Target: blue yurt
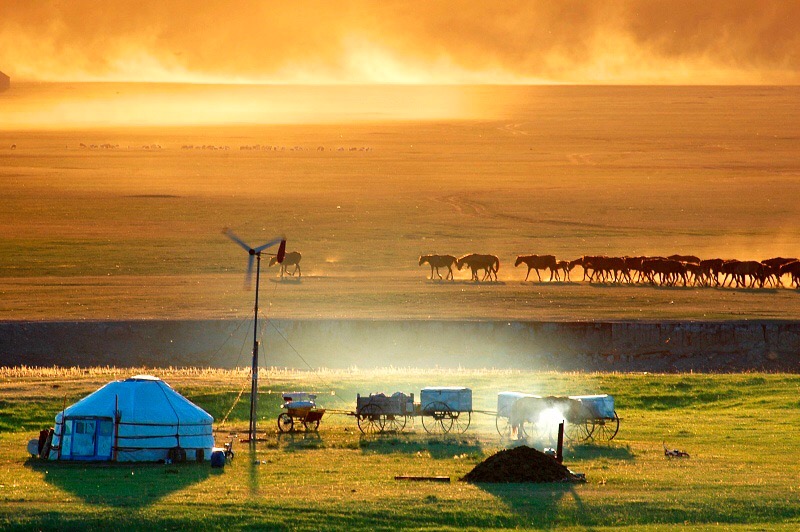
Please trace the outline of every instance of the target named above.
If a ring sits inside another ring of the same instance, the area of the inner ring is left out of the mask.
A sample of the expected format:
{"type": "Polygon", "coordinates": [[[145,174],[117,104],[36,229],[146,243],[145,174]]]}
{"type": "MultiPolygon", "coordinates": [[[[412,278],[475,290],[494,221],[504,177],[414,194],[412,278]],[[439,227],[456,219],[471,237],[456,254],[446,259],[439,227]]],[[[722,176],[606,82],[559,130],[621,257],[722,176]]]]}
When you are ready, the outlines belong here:
{"type": "Polygon", "coordinates": [[[147,375],[138,375],[125,380],[111,382],[56,415],[49,460],[112,461],[209,460],[214,445],[212,416],[175,391],[161,379],[147,375]]]}

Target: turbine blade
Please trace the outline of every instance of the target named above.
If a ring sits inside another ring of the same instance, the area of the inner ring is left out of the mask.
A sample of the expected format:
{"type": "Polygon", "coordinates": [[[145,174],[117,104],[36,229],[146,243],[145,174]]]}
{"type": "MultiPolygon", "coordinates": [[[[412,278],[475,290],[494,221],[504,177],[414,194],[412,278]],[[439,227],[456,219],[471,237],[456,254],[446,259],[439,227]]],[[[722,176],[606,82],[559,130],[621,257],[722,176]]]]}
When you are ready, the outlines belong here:
{"type": "Polygon", "coordinates": [[[227,236],[233,241],[240,245],[244,249],[250,253],[251,248],[234,233],[228,228],[224,228],[222,233],[227,236]]]}
{"type": "Polygon", "coordinates": [[[265,244],[254,249],[255,253],[259,253],[259,252],[276,244],[284,240],[284,237],[278,237],[272,240],[271,240],[265,244]]]}

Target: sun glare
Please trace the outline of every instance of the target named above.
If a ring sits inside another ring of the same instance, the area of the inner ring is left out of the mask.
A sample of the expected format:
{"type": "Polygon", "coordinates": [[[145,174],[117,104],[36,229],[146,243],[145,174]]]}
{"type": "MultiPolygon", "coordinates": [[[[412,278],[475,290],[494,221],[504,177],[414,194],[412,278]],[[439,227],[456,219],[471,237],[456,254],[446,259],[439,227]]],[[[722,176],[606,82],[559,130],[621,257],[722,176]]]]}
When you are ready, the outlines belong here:
{"type": "Polygon", "coordinates": [[[542,411],[539,416],[536,426],[541,430],[542,434],[558,434],[558,427],[560,423],[564,422],[564,414],[555,408],[549,408],[542,411]]]}

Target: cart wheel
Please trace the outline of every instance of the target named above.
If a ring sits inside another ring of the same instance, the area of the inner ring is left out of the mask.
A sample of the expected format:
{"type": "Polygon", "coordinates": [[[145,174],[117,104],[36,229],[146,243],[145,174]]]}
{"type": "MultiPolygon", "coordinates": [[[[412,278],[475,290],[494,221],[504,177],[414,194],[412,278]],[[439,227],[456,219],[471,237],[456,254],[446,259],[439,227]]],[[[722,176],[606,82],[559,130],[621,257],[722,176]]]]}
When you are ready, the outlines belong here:
{"type": "Polygon", "coordinates": [[[425,430],[430,434],[445,434],[449,432],[453,425],[453,416],[451,410],[445,403],[439,402],[434,402],[426,405],[422,410],[422,423],[425,430]]]}
{"type": "Polygon", "coordinates": [[[407,416],[401,415],[385,415],[384,418],[384,432],[400,432],[404,429],[407,420],[407,416]]]}
{"type": "Polygon", "coordinates": [[[518,440],[529,440],[532,442],[538,441],[546,436],[541,428],[534,422],[523,420],[517,428],[517,433],[514,437],[518,440]]]}
{"type": "Polygon", "coordinates": [[[510,438],[512,427],[509,418],[497,415],[496,420],[496,425],[497,431],[501,438],[502,439],[506,439],[510,438]]]}
{"type": "Polygon", "coordinates": [[[564,435],[567,440],[574,443],[586,441],[590,439],[595,428],[594,420],[588,419],[574,423],[570,422],[565,422],[564,435]]]}
{"type": "Polygon", "coordinates": [[[595,425],[594,430],[594,438],[599,441],[610,441],[617,435],[619,428],[620,420],[615,410],[614,412],[614,418],[604,419],[596,419],[594,422],[595,425]]]}
{"type": "Polygon", "coordinates": [[[373,434],[382,432],[384,427],[385,418],[382,414],[382,410],[378,405],[370,403],[364,406],[359,412],[357,417],[359,429],[365,434],[373,434]]]}
{"type": "Polygon", "coordinates": [[[459,434],[463,434],[467,430],[470,425],[471,419],[471,412],[467,411],[468,412],[453,412],[451,413],[453,424],[451,431],[455,432],[459,434]]]}
{"type": "Polygon", "coordinates": [[[281,413],[278,417],[277,423],[279,431],[283,433],[289,432],[293,430],[293,418],[287,413],[281,413]]]}
{"type": "Polygon", "coordinates": [[[496,423],[497,430],[502,439],[527,440],[529,437],[529,431],[535,436],[536,432],[535,425],[528,423],[528,429],[526,429],[524,423],[519,425],[516,432],[510,422],[510,419],[505,417],[497,416],[496,423]]]}
{"type": "Polygon", "coordinates": [[[305,428],[306,431],[317,431],[320,423],[320,420],[316,420],[312,421],[304,421],[303,424],[305,428]]]}

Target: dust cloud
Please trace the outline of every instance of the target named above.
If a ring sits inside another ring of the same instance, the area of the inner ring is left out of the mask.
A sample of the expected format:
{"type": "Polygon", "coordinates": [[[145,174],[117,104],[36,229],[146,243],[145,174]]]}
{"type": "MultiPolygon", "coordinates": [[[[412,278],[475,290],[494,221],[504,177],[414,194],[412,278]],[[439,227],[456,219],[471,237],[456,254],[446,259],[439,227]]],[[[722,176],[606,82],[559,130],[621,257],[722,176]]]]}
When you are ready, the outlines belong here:
{"type": "Polygon", "coordinates": [[[577,83],[652,84],[794,84],[800,82],[800,35],[795,28],[800,16],[800,2],[777,0],[652,1],[648,0],[531,2],[526,0],[495,3],[460,1],[438,2],[371,2],[355,0],[292,3],[250,0],[232,4],[178,0],[120,0],[113,3],[86,0],[31,2],[24,0],[4,0],[0,6],[0,69],[20,81],[123,81],[221,83],[354,84],[373,83],[444,84],[577,83]]]}

